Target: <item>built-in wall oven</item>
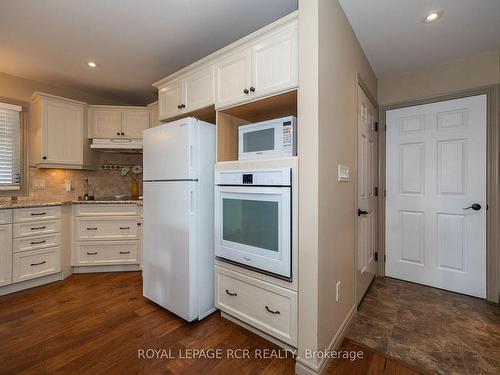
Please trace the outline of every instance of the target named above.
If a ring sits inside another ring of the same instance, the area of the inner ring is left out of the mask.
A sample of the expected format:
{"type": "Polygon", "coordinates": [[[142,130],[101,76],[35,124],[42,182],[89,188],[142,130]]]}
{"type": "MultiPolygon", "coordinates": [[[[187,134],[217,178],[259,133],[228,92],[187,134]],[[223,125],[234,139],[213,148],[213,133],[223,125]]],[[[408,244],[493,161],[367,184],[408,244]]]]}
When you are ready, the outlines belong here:
{"type": "Polygon", "coordinates": [[[291,238],[291,217],[292,197],[291,168],[280,168],[245,171],[217,171],[216,176],[215,231],[215,254],[219,259],[235,263],[262,272],[272,274],[278,277],[291,280],[291,251],[292,247],[291,238]]]}

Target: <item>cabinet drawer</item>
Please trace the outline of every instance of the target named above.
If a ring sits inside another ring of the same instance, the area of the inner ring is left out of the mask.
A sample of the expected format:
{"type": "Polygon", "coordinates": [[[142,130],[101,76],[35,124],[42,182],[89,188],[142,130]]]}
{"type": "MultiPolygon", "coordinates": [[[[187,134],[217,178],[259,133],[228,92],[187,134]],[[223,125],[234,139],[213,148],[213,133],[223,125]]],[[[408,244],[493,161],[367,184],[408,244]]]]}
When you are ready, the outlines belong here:
{"type": "Polygon", "coordinates": [[[10,209],[3,209],[5,210],[0,210],[0,224],[8,224],[12,223],[12,210],[10,209]]]}
{"type": "Polygon", "coordinates": [[[24,252],[13,255],[13,281],[14,283],[23,281],[55,273],[60,272],[60,247],[55,247],[53,248],[43,249],[24,252]]]}
{"type": "Polygon", "coordinates": [[[139,212],[137,204],[78,204],[75,208],[75,216],[118,216],[137,216],[139,212]]]}
{"type": "Polygon", "coordinates": [[[15,209],[13,213],[13,222],[16,223],[36,221],[45,220],[50,220],[59,219],[61,216],[60,211],[60,207],[34,207],[36,208],[15,209]]]}
{"type": "Polygon", "coordinates": [[[15,238],[19,237],[23,237],[35,235],[39,235],[57,233],[61,231],[61,220],[53,220],[51,221],[44,221],[24,223],[20,223],[14,224],[13,228],[13,234],[15,238]]]}
{"type": "Polygon", "coordinates": [[[91,265],[132,264],[138,264],[138,241],[98,241],[94,242],[81,242],[76,244],[77,265],[91,265]]]}
{"type": "Polygon", "coordinates": [[[225,312],[280,340],[293,346],[297,346],[297,293],[293,291],[270,284],[220,267],[216,267],[216,306],[225,312]]]}
{"type": "Polygon", "coordinates": [[[21,238],[13,238],[13,252],[16,253],[45,248],[52,247],[60,245],[60,233],[53,233],[55,234],[33,236],[21,238]]]}
{"type": "Polygon", "coordinates": [[[85,240],[94,240],[98,239],[100,240],[104,239],[108,240],[119,239],[137,239],[137,227],[138,219],[132,218],[111,218],[107,219],[99,218],[77,218],[76,223],[76,238],[78,241],[85,240]]]}

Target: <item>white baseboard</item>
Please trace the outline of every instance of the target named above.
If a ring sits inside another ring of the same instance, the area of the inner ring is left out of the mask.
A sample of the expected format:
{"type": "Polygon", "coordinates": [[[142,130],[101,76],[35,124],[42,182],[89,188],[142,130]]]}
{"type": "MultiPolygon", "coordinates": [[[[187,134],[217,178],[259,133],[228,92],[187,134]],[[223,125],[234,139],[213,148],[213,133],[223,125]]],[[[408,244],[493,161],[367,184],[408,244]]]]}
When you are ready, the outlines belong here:
{"type": "Polygon", "coordinates": [[[284,349],[289,351],[295,354],[297,350],[293,347],[273,337],[238,319],[222,311],[221,312],[221,316],[226,319],[258,335],[279,346],[284,349]]]}
{"type": "Polygon", "coordinates": [[[77,274],[80,273],[88,273],[111,272],[123,272],[136,271],[140,271],[140,265],[136,264],[130,265],[108,265],[86,266],[73,266],[73,273],[77,274]]]}
{"type": "MultiPolygon", "coordinates": [[[[347,316],[344,320],[339,330],[330,343],[326,350],[330,352],[338,349],[342,342],[356,315],[357,311],[356,305],[354,305],[347,316]]],[[[320,375],[324,374],[328,367],[332,359],[323,357],[318,364],[317,368],[314,369],[308,364],[304,361],[301,361],[300,357],[297,357],[295,369],[296,374],[301,375],[320,375]]]]}
{"type": "Polygon", "coordinates": [[[0,288],[0,296],[28,289],[50,283],[57,281],[63,280],[63,276],[62,271],[54,274],[41,277],[34,279],[21,282],[1,287],[0,288]]]}

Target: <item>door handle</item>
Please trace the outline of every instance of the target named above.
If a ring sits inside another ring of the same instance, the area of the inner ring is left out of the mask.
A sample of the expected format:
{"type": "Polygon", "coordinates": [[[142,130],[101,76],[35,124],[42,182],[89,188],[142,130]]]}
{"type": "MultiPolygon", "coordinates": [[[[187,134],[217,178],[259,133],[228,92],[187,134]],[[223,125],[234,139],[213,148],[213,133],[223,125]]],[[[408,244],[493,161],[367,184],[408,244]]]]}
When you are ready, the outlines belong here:
{"type": "Polygon", "coordinates": [[[358,209],[357,215],[359,216],[363,215],[367,215],[368,213],[368,212],[364,210],[358,209]]]}
{"type": "Polygon", "coordinates": [[[465,209],[463,210],[470,209],[477,211],[481,210],[481,205],[477,203],[475,203],[470,206],[462,208],[465,209]]]}

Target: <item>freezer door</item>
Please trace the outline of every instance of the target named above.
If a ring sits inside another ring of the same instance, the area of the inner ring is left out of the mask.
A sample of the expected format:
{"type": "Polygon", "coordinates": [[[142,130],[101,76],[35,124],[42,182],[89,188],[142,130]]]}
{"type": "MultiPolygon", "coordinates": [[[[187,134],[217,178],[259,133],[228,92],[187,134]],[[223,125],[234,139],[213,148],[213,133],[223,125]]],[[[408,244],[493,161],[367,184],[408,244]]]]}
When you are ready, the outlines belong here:
{"type": "Polygon", "coordinates": [[[144,181],[150,181],[155,180],[159,181],[166,180],[191,179],[196,179],[196,170],[197,120],[193,118],[187,118],[147,129],[143,133],[143,153],[144,181]]]}
{"type": "Polygon", "coordinates": [[[197,293],[197,266],[196,206],[197,183],[184,181],[172,182],[144,182],[143,271],[143,292],[144,296],[174,313],[189,321],[198,318],[197,293]]]}

